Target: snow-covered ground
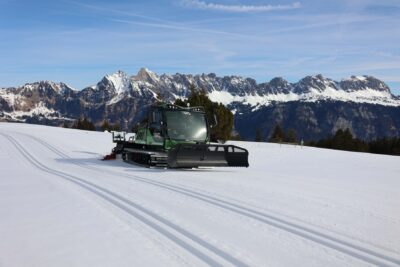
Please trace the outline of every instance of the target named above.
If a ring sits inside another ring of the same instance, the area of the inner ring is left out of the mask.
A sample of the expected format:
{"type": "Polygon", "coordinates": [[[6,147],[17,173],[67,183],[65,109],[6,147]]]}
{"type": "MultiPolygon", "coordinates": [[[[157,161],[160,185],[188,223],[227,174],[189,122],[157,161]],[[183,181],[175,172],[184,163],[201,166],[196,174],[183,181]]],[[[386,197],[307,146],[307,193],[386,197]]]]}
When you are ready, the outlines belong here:
{"type": "Polygon", "coordinates": [[[371,266],[400,266],[400,158],[396,157],[262,143],[238,143],[250,150],[250,168],[219,168],[196,170],[180,170],[148,169],[127,164],[120,161],[99,161],[101,155],[108,153],[112,147],[110,134],[23,124],[0,123],[0,266],[186,266],[371,266]]]}

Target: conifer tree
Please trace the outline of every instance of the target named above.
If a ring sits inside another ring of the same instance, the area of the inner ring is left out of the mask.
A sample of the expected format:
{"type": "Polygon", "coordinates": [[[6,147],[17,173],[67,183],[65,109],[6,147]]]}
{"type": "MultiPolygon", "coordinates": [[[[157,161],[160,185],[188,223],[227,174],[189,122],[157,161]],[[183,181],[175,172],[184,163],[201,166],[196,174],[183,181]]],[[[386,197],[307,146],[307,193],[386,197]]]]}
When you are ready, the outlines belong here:
{"type": "Polygon", "coordinates": [[[103,124],[101,126],[101,130],[103,131],[107,131],[105,130],[110,131],[110,126],[108,120],[104,120],[103,124]]]}
{"type": "Polygon", "coordinates": [[[261,129],[259,128],[256,129],[255,142],[262,142],[262,136],[261,129]]]}
{"type": "Polygon", "coordinates": [[[184,107],[185,106],[186,106],[185,100],[184,102],[182,99],[178,98],[176,99],[174,104],[180,106],[184,107]]]}
{"type": "Polygon", "coordinates": [[[235,133],[237,134],[230,135],[232,136],[228,139],[238,141],[242,141],[242,138],[239,133],[235,133]]]}
{"type": "Polygon", "coordinates": [[[279,124],[278,123],[275,127],[270,139],[270,142],[274,142],[279,143],[285,140],[285,135],[283,130],[279,124]]]}
{"type": "Polygon", "coordinates": [[[75,122],[72,128],[84,130],[95,131],[96,129],[94,125],[94,124],[84,117],[83,118],[82,120],[81,118],[76,121],[75,122]]]}
{"type": "Polygon", "coordinates": [[[334,137],[333,136],[332,144],[332,148],[342,150],[354,150],[353,142],[353,138],[352,134],[348,128],[344,131],[341,129],[337,130],[334,137]]]}
{"type": "Polygon", "coordinates": [[[121,127],[119,123],[117,123],[113,125],[112,128],[113,131],[121,131],[121,127]]]}
{"type": "Polygon", "coordinates": [[[297,135],[295,130],[291,128],[288,130],[287,137],[286,141],[290,143],[297,143],[297,135]]]}

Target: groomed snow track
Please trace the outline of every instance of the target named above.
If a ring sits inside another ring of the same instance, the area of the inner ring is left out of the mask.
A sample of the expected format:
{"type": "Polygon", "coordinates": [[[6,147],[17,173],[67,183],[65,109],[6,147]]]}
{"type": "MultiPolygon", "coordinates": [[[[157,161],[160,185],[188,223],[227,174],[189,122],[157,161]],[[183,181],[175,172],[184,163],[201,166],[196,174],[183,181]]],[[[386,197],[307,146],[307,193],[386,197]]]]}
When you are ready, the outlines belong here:
{"type": "Polygon", "coordinates": [[[113,205],[126,212],[153,229],[158,233],[163,235],[189,252],[194,255],[207,264],[211,266],[225,266],[226,263],[220,263],[212,258],[212,257],[202,252],[186,241],[178,236],[181,235],[195,243],[196,243],[222,259],[236,266],[248,266],[248,265],[209,243],[196,236],[177,225],[160,216],[138,204],[126,198],[108,190],[107,189],[73,175],[47,167],[33,157],[17,140],[10,136],[5,134],[0,134],[5,137],[6,137],[25,158],[33,165],[40,170],[69,181],[89,191],[113,205]],[[140,214],[142,213],[150,217],[153,221],[140,214]],[[171,231],[173,229],[175,233],[171,231]]]}
{"type": "MultiPolygon", "coordinates": [[[[313,243],[315,247],[328,249],[328,256],[334,250],[333,257],[346,262],[349,258],[353,258],[356,265],[395,266],[400,266],[400,258],[398,254],[398,248],[389,248],[379,245],[374,246],[371,242],[356,237],[353,239],[347,234],[323,227],[317,227],[311,223],[306,226],[303,219],[298,219],[252,205],[241,200],[197,188],[193,185],[187,186],[159,180],[168,180],[165,176],[171,175],[175,172],[158,172],[161,177],[149,178],[143,175],[132,174],[109,168],[98,168],[84,162],[77,160],[42,138],[16,131],[9,131],[8,133],[0,132],[0,135],[10,142],[13,146],[30,164],[40,171],[69,182],[80,188],[89,192],[102,201],[133,218],[153,231],[155,235],[160,235],[182,249],[177,251],[184,260],[178,264],[196,264],[200,262],[205,265],[216,266],[250,266],[264,264],[260,261],[252,261],[254,253],[237,243],[227,247],[222,243],[213,242],[162,215],[157,209],[153,210],[143,205],[141,201],[136,201],[128,194],[121,193],[117,190],[112,190],[104,183],[85,175],[81,175],[50,167],[27,148],[26,144],[33,142],[41,146],[60,160],[66,161],[87,173],[102,175],[107,175],[124,183],[134,185],[138,184],[171,194],[179,198],[187,199],[207,209],[213,208],[213,212],[225,214],[229,212],[231,217],[254,224],[262,229],[262,225],[289,239],[293,238],[313,243]],[[193,256],[199,261],[190,261],[193,256]],[[186,253],[192,256],[187,258],[186,253]],[[346,258],[342,259],[343,254],[346,258]]],[[[206,170],[208,175],[213,171],[206,170]]],[[[331,261],[332,266],[338,263],[331,261]]]]}

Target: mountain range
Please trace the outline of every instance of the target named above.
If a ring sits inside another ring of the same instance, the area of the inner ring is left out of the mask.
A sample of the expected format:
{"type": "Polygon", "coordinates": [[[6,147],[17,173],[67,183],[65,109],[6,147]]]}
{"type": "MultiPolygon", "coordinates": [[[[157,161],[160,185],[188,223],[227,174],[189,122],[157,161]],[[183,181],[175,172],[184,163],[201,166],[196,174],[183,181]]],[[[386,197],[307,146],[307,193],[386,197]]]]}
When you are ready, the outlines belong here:
{"type": "Polygon", "coordinates": [[[313,140],[329,136],[341,128],[349,128],[355,136],[364,139],[372,139],[387,136],[400,136],[400,97],[393,95],[388,87],[383,81],[371,76],[355,76],[337,81],[318,75],[308,76],[293,84],[278,76],[266,83],[257,83],[254,79],[237,76],[228,76],[220,77],[213,73],[196,75],[189,74],[159,75],[143,67],[137,74],[131,76],[122,71],[103,77],[96,85],[77,90],[64,83],[45,81],[30,83],[18,87],[0,88],[0,120],[59,125],[65,122],[71,122],[84,115],[98,126],[106,119],[113,123],[120,123],[123,128],[129,129],[143,117],[147,108],[158,99],[172,102],[179,98],[188,97],[191,85],[205,90],[211,100],[225,104],[235,115],[235,130],[245,139],[253,139],[257,129],[261,130],[264,138],[268,138],[276,124],[280,124],[285,129],[294,128],[301,139],[313,140]]]}

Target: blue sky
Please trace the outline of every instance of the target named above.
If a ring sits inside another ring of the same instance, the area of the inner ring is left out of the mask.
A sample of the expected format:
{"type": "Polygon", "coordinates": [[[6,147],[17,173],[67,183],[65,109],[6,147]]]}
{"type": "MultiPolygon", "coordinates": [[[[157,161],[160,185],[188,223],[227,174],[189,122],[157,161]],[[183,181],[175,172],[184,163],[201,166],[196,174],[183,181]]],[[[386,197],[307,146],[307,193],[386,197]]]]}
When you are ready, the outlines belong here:
{"type": "Polygon", "coordinates": [[[0,0],[0,87],[13,86],[39,80],[63,81],[78,89],[97,83],[103,76],[121,69],[130,74],[134,74],[142,67],[146,67],[158,73],[206,73],[213,72],[219,75],[240,75],[254,78],[259,82],[267,81],[276,76],[281,76],[293,82],[305,76],[319,73],[338,80],[353,75],[373,75],[389,84],[394,93],[400,94],[400,0],[373,0],[287,0],[283,1],[271,0],[159,0],[137,1],[129,0],[100,1],[88,0],[34,1],[0,0]]]}

